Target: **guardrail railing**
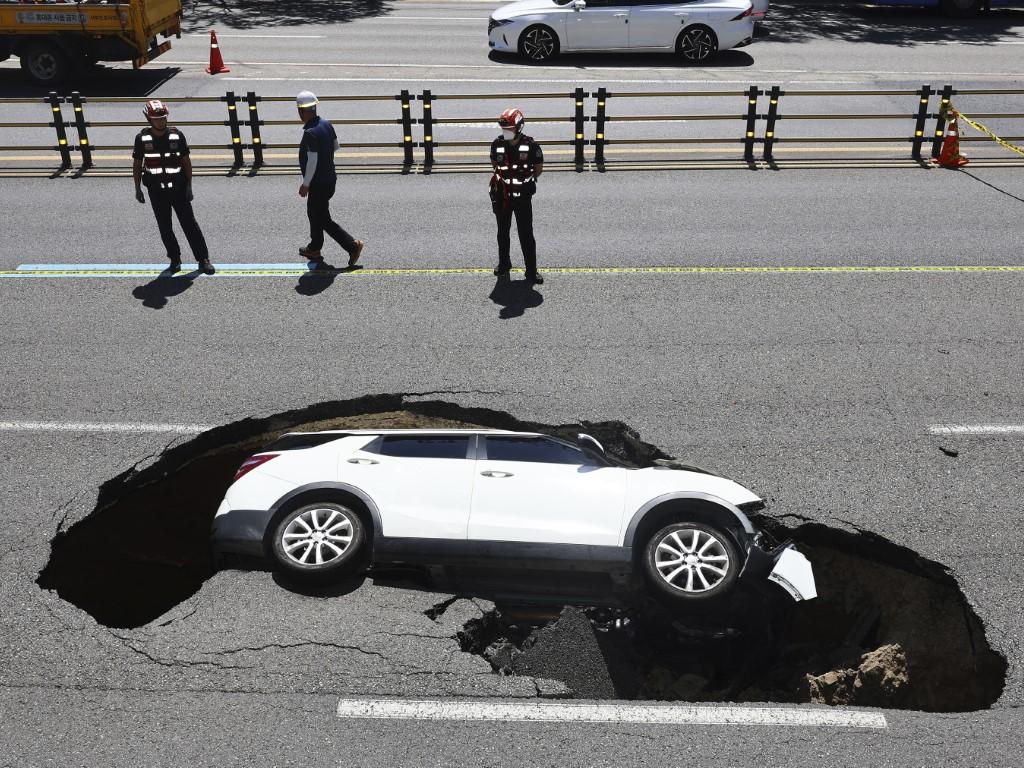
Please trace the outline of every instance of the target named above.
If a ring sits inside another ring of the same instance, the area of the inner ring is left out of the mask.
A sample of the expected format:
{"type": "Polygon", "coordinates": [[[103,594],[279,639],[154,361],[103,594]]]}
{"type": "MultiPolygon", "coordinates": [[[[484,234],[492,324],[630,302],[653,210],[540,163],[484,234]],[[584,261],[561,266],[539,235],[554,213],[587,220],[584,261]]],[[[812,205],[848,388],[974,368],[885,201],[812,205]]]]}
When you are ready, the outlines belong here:
{"type": "MultiPolygon", "coordinates": [[[[909,144],[909,159],[921,162],[930,141],[930,157],[938,156],[946,127],[946,110],[953,96],[992,97],[1024,96],[1024,89],[954,89],[950,84],[938,91],[926,84],[915,90],[814,90],[752,85],[743,90],[611,91],[603,87],[589,93],[578,87],[569,92],[436,94],[429,90],[414,94],[405,88],[397,94],[320,96],[323,104],[358,104],[363,117],[339,118],[321,109],[340,130],[342,150],[374,150],[360,154],[390,160],[406,172],[418,164],[425,173],[446,163],[438,149],[455,148],[451,155],[479,156],[481,165],[493,137],[496,111],[481,117],[479,106],[489,101],[502,103],[528,102],[531,131],[542,145],[565,147],[578,171],[591,162],[601,168],[609,164],[630,162],[608,156],[618,150],[640,152],[656,146],[683,149],[696,145],[737,145],[740,150],[725,157],[747,163],[776,160],[775,153],[784,145],[818,146],[864,143],[909,144]],[[812,106],[824,97],[851,103],[853,111],[814,111],[812,106]],[[880,131],[835,132],[837,124],[882,125],[880,131]],[[654,101],[658,106],[640,115],[618,106],[654,101]],[[804,126],[827,125],[827,132],[788,131],[789,124],[804,126]],[[675,133],[651,135],[655,124],[671,124],[675,133]],[[556,126],[556,135],[538,134],[538,126],[556,126]],[[699,111],[694,102],[705,108],[710,101],[713,111],[699,111]],[[877,109],[880,99],[894,107],[877,109]],[[487,130],[486,138],[472,133],[487,130]],[[547,110],[533,102],[552,105],[547,110]],[[587,137],[587,123],[594,127],[587,137]]],[[[50,120],[0,121],[0,153],[54,152],[59,162],[58,174],[77,166],[78,174],[95,166],[98,155],[112,160],[130,159],[131,144],[123,143],[130,129],[139,130],[144,122],[136,116],[140,100],[134,97],[86,98],[77,91],[65,96],[52,92],[44,98],[0,98],[0,111],[23,110],[26,105],[43,105],[49,112],[50,120]],[[12,143],[6,136],[45,129],[56,143],[12,143]],[[114,120],[122,104],[133,113],[114,120]],[[89,119],[98,110],[104,111],[104,119],[89,119]]],[[[179,112],[171,116],[173,125],[198,129],[190,138],[190,149],[222,151],[232,173],[246,167],[254,174],[264,167],[294,167],[298,126],[293,97],[227,92],[222,96],[161,98],[170,105],[224,105],[219,118],[183,119],[179,112]]],[[[973,118],[1001,121],[1024,119],[1024,112],[969,111],[973,118]]],[[[1008,142],[1024,141],[1011,130],[999,135],[1008,142]]],[[[965,135],[964,142],[990,141],[987,136],[965,135]]]]}

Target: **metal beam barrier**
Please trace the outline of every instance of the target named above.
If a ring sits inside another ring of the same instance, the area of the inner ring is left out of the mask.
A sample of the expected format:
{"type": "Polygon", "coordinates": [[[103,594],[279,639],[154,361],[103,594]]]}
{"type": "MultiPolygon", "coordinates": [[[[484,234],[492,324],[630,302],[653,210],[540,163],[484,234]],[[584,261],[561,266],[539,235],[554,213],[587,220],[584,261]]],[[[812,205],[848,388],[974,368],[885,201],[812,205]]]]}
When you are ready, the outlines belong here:
{"type": "Polygon", "coordinates": [[[743,158],[748,162],[753,161],[754,144],[764,141],[756,135],[758,87],[751,86],[745,91],[677,91],[655,92],[610,92],[601,87],[591,95],[597,99],[595,139],[595,161],[601,169],[607,161],[606,147],[613,144],[654,145],[726,144],[741,143],[744,148],[743,158]],[[653,98],[662,99],[711,98],[720,97],[734,99],[741,97],[746,99],[747,107],[742,113],[720,114],[695,113],[675,114],[626,115],[618,116],[608,114],[607,103],[613,96],[617,99],[636,99],[653,98]],[[671,122],[688,123],[694,121],[743,121],[745,126],[742,136],[706,138],[701,137],[649,138],[608,138],[607,127],[608,122],[623,123],[671,122]]]}
{"type": "Polygon", "coordinates": [[[931,92],[929,85],[917,90],[784,90],[774,85],[770,91],[770,107],[766,119],[764,156],[766,160],[773,160],[774,145],[781,142],[797,144],[882,143],[910,143],[912,157],[919,159],[924,123],[928,116],[928,97],[931,92]],[[824,96],[843,97],[918,96],[918,107],[914,112],[898,113],[865,112],[859,113],[783,113],[778,106],[783,96],[813,98],[824,96]],[[813,136],[779,137],[777,126],[779,120],[828,122],[853,120],[858,122],[875,120],[896,121],[915,121],[914,135],[905,136],[813,136]]]}
{"type": "Polygon", "coordinates": [[[436,162],[435,149],[439,147],[490,147],[490,141],[454,140],[438,141],[435,136],[438,127],[448,125],[496,125],[496,116],[436,117],[434,107],[438,101],[499,101],[510,102],[530,100],[573,100],[573,109],[570,115],[526,115],[529,123],[570,123],[573,127],[572,139],[564,140],[537,140],[540,145],[573,146],[573,161],[578,170],[583,170],[584,148],[587,143],[584,132],[584,125],[588,120],[585,110],[585,99],[587,95],[583,88],[577,88],[571,92],[517,93],[505,94],[484,94],[436,95],[426,89],[418,98],[423,102],[421,124],[423,128],[424,170],[429,171],[436,162]]]}

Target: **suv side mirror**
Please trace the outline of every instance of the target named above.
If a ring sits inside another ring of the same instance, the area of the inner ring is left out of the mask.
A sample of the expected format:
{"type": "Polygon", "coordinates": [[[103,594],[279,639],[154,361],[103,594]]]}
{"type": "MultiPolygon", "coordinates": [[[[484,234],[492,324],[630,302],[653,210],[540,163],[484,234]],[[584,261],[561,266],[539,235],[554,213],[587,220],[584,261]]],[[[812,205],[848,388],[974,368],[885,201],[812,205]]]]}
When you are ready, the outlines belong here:
{"type": "Polygon", "coordinates": [[[580,11],[586,8],[586,4],[585,0],[572,0],[571,7],[576,11],[580,11]]]}
{"type": "Polygon", "coordinates": [[[577,442],[578,446],[585,450],[593,451],[602,456],[605,456],[605,451],[602,445],[596,439],[589,435],[584,433],[579,433],[577,436],[577,442]]]}

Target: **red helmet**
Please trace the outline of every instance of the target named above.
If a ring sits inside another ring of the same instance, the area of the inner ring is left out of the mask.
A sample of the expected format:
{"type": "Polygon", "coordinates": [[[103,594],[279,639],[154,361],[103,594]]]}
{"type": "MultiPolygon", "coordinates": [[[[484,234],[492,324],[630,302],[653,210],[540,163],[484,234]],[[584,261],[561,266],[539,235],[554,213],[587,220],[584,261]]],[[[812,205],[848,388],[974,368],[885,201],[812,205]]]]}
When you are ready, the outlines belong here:
{"type": "Polygon", "coordinates": [[[144,116],[148,119],[155,118],[167,118],[169,115],[169,111],[165,104],[160,100],[155,99],[147,101],[143,111],[144,116]]]}
{"type": "Polygon", "coordinates": [[[521,131],[525,121],[524,113],[518,108],[508,108],[499,117],[497,122],[500,127],[504,129],[515,129],[517,133],[521,131]]]}

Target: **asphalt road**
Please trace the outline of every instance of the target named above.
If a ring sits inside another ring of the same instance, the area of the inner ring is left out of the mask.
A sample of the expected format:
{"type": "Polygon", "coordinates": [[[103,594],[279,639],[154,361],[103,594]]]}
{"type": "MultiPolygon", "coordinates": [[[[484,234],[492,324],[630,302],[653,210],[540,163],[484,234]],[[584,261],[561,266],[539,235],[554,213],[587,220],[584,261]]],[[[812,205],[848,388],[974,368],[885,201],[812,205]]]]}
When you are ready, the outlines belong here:
{"type": "MultiPolygon", "coordinates": [[[[1024,681],[1020,627],[1024,437],[1020,434],[957,436],[930,434],[932,425],[1024,424],[1022,271],[785,273],[775,266],[873,267],[1024,266],[1019,247],[1024,186],[1018,169],[986,169],[962,173],[914,170],[718,171],[546,175],[536,204],[544,286],[493,298],[494,279],[485,273],[374,271],[490,267],[493,236],[481,176],[345,176],[334,210],[367,243],[365,271],[313,282],[297,278],[0,278],[0,423],[224,424],[322,402],[378,393],[410,393],[554,424],[578,420],[621,419],[666,452],[719,470],[769,498],[773,513],[874,532],[948,567],[1009,665],[1004,692],[990,711],[944,715],[889,710],[885,730],[344,720],[334,715],[340,696],[535,699],[539,691],[532,678],[498,677],[483,659],[460,652],[453,634],[480,609],[460,602],[434,620],[423,613],[448,596],[370,579],[344,596],[298,595],[262,571],[223,571],[158,620],[137,629],[110,629],[34,582],[49,558],[51,537],[92,513],[101,484],[190,437],[164,433],[0,429],[4,534],[0,563],[0,765],[653,765],[695,760],[708,765],[1018,765],[1024,681]],[[669,274],[558,271],[618,267],[753,266],[750,272],[669,274]]],[[[2,179],[0,190],[10,209],[0,233],[0,273],[22,265],[161,262],[150,209],[134,202],[125,178],[2,179]]],[[[197,208],[217,263],[289,262],[302,236],[303,213],[293,176],[197,180],[197,208]]],[[[229,34],[324,34],[311,39],[221,37],[235,75],[243,62],[334,58],[453,63],[460,78],[479,78],[466,47],[428,48],[416,31],[390,32],[382,17],[294,25],[281,13],[229,34]],[[384,55],[381,42],[397,34],[410,45],[384,55]]],[[[816,68],[819,61],[844,61],[840,70],[940,71],[952,49],[965,76],[1012,84],[1015,46],[896,44],[891,36],[860,44],[839,28],[784,43],[774,35],[747,50],[766,68],[816,68]]],[[[184,66],[157,94],[214,93],[225,85],[184,66]]],[[[486,16],[489,6],[402,3],[393,14],[486,16]]],[[[198,61],[205,51],[201,38],[183,38],[173,56],[198,61]]],[[[292,80],[256,82],[287,95],[302,84],[292,80]]],[[[874,71],[851,76],[872,85],[890,78],[874,71]]],[[[361,67],[337,67],[338,76],[365,77],[361,67]]],[[[1011,24],[998,34],[1020,40],[1011,24]]]]}

